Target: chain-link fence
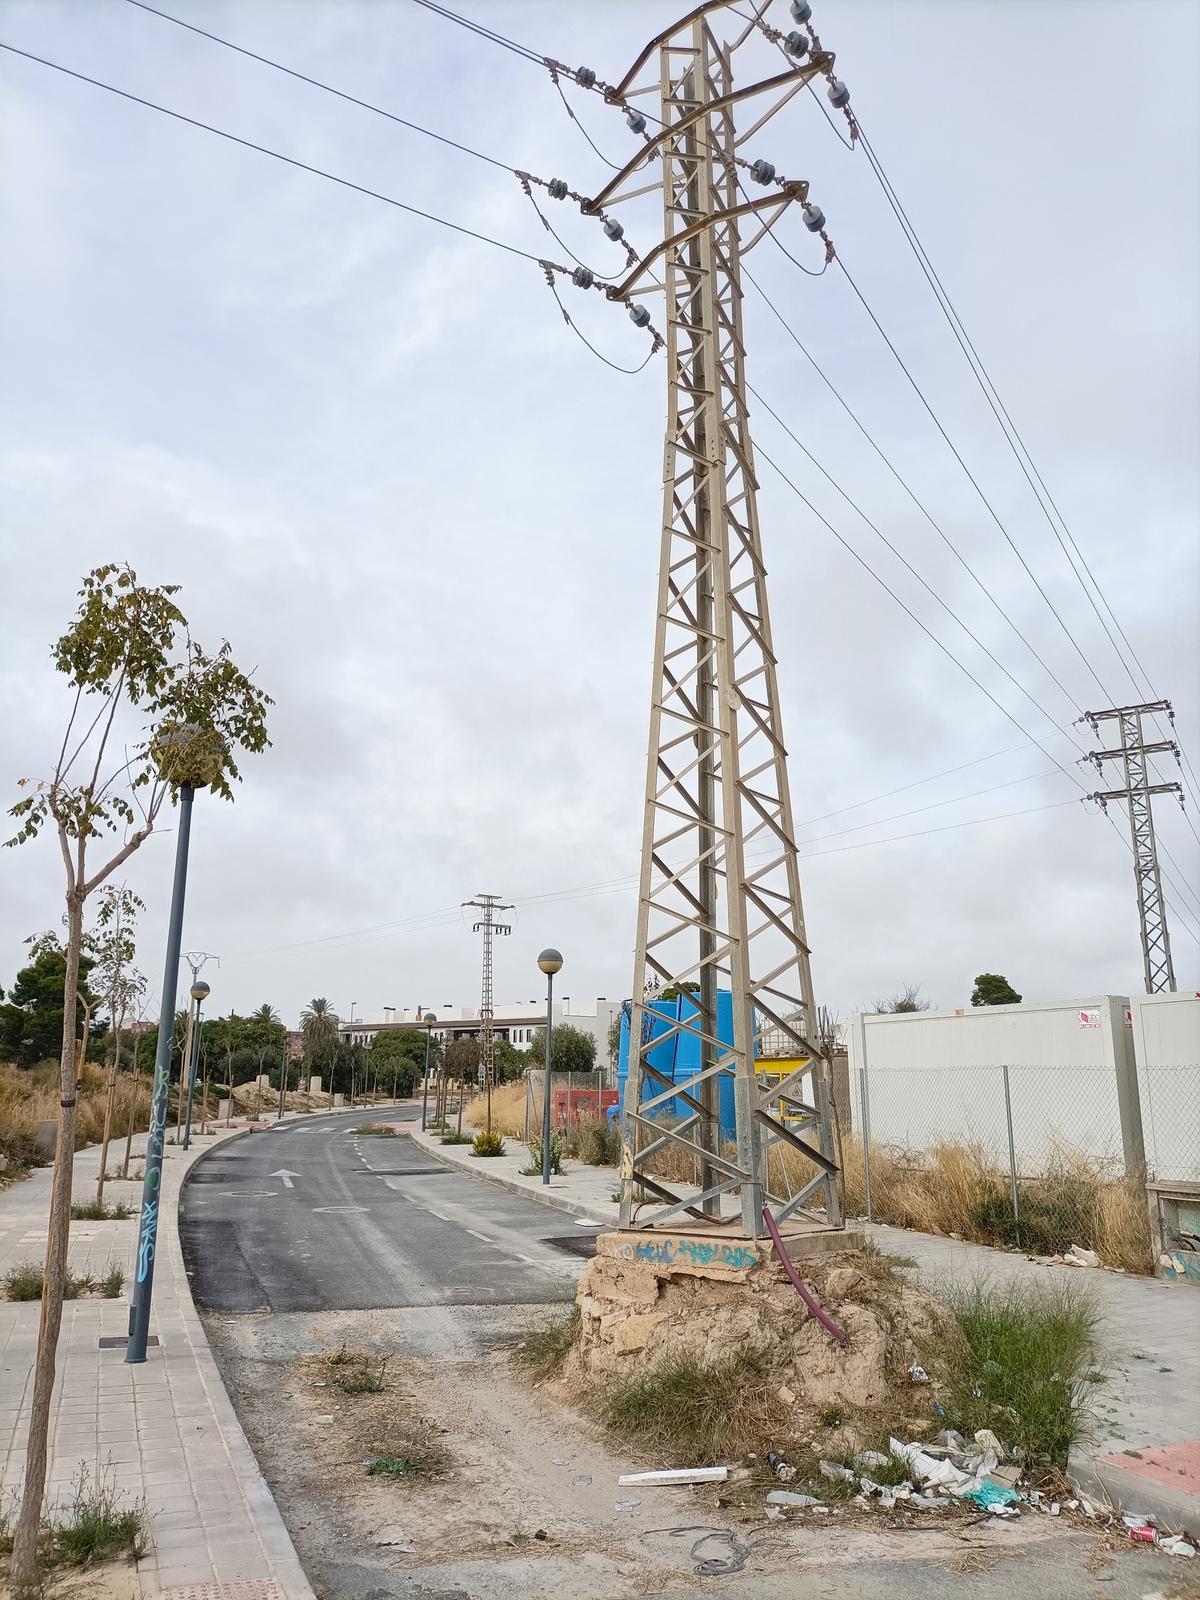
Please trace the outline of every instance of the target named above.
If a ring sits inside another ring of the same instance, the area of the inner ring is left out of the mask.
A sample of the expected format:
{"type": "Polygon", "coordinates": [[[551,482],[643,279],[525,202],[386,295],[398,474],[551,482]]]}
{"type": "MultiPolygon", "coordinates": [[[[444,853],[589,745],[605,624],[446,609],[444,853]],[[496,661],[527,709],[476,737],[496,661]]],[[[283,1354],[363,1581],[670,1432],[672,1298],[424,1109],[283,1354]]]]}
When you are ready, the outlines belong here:
{"type": "Polygon", "coordinates": [[[1144,1069],[1139,1093],[1106,1066],[859,1067],[851,1074],[852,1134],[842,1134],[845,1204],[850,1215],[991,1244],[1003,1244],[1035,1254],[1060,1254],[1077,1247],[1095,1251],[1103,1262],[1133,1270],[1147,1270],[1152,1262],[1144,1175],[1167,1166],[1179,1178],[1200,1176],[1200,1075],[1195,1068],[1144,1069]]]}

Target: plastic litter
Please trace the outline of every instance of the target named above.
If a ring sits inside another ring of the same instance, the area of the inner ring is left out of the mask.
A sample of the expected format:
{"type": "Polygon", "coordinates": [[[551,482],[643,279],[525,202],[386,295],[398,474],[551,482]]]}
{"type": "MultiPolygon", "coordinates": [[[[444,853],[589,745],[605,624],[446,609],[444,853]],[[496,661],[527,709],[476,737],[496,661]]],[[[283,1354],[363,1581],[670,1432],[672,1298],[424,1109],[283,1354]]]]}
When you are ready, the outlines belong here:
{"type": "Polygon", "coordinates": [[[619,1512],[624,1513],[631,1512],[641,1503],[640,1499],[627,1499],[615,1501],[615,1509],[619,1512]]]}
{"type": "Polygon", "coordinates": [[[982,1482],[966,1490],[962,1497],[987,1510],[999,1507],[1015,1506],[1019,1498],[1015,1490],[1005,1485],[997,1483],[986,1477],[982,1482]]]}
{"type": "Polygon", "coordinates": [[[856,1475],[852,1470],[834,1462],[822,1459],[819,1463],[819,1469],[822,1475],[831,1480],[840,1480],[850,1482],[855,1481],[856,1475]]]}
{"type": "Polygon", "coordinates": [[[687,1469],[670,1469],[624,1474],[618,1478],[618,1487],[674,1486],[723,1482],[728,1479],[729,1469],[725,1465],[687,1469]]]}
{"type": "Polygon", "coordinates": [[[730,1575],[744,1570],[753,1547],[740,1541],[731,1530],[700,1525],[647,1530],[647,1534],[663,1534],[677,1538],[692,1534],[700,1535],[690,1545],[689,1555],[693,1562],[696,1576],[715,1576],[730,1575]],[[729,1551],[728,1556],[701,1556],[700,1551],[705,1544],[725,1545],[729,1551]]]}
{"type": "Polygon", "coordinates": [[[1196,1548],[1182,1534],[1165,1537],[1159,1540],[1159,1547],[1171,1555],[1180,1556],[1190,1559],[1196,1556],[1196,1548]]]}
{"type": "Polygon", "coordinates": [[[912,1382],[922,1384],[929,1382],[929,1377],[926,1371],[918,1363],[914,1362],[907,1370],[912,1382]]]}
{"type": "Polygon", "coordinates": [[[768,1450],[766,1454],[767,1461],[777,1477],[781,1482],[786,1483],[793,1481],[796,1476],[797,1470],[794,1466],[790,1465],[775,1450],[768,1450]]]}
{"type": "Polygon", "coordinates": [[[887,1465],[892,1458],[878,1451],[869,1450],[860,1453],[854,1458],[856,1465],[866,1468],[878,1468],[887,1465]]]}
{"type": "Polygon", "coordinates": [[[776,1506],[803,1507],[820,1505],[819,1500],[815,1497],[786,1490],[770,1490],[766,1497],[768,1505],[776,1506]]]}

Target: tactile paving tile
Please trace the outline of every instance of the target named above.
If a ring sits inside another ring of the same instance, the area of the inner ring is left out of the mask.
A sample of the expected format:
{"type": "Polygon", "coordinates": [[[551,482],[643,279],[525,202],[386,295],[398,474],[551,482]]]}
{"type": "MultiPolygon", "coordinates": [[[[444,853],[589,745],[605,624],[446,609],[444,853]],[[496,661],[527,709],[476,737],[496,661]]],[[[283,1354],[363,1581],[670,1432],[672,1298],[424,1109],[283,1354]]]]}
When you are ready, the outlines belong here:
{"type": "Polygon", "coordinates": [[[240,1580],[232,1582],[217,1582],[179,1587],[173,1587],[163,1592],[162,1600],[284,1600],[275,1580],[240,1580]]]}

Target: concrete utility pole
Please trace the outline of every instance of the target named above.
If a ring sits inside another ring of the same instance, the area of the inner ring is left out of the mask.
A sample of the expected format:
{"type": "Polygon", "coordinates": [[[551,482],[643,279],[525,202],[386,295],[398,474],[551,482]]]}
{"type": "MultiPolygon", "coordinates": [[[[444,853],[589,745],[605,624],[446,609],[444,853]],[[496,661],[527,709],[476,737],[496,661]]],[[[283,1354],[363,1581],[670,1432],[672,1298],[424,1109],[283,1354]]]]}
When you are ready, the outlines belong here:
{"type": "Polygon", "coordinates": [[[1088,757],[1103,774],[1105,761],[1121,761],[1125,783],[1122,788],[1094,793],[1089,797],[1106,810],[1109,801],[1126,801],[1128,805],[1135,870],[1146,992],[1174,991],[1176,987],[1154,829],[1152,796],[1171,792],[1184,800],[1180,782],[1151,783],[1148,757],[1167,752],[1179,762],[1179,747],[1173,739],[1145,742],[1141,717],[1164,712],[1173,723],[1172,704],[1163,701],[1085,713],[1094,733],[1099,734],[1101,722],[1117,721],[1120,743],[1114,748],[1090,752],[1088,757]]]}
{"type": "Polygon", "coordinates": [[[789,35],[780,71],[735,89],[732,59],[757,28],[720,0],[709,0],[651,42],[605,98],[627,107],[628,124],[645,137],[638,153],[583,210],[608,215],[652,186],[661,189],[665,237],[609,292],[612,299],[664,290],[668,396],[663,509],[622,1177],[621,1226],[651,1226],[687,1212],[717,1221],[723,1196],[740,1190],[740,1230],[748,1238],[764,1234],[763,1205],[780,1221],[794,1213],[818,1223],[840,1224],[826,1065],[821,1059],[794,833],[747,405],[740,259],[798,202],[809,230],[825,239],[823,213],[807,203],[808,184],[777,178],[772,162],[746,160],[740,147],[815,77],[826,75],[833,104],[845,104],[845,89],[832,78],[833,58],[810,33],[789,35]],[[668,1143],[691,1153],[700,1189],[682,1196],[653,1177],[647,1162],[668,1143]],[[804,1176],[794,1194],[773,1191],[767,1156],[781,1142],[803,1157],[804,1176]],[[767,1030],[783,1036],[796,1067],[766,1086],[754,1066],[767,1030]],[[733,1083],[737,1147],[724,1153],[720,1125],[721,1085],[733,1083]],[[666,1058],[690,1048],[698,1065],[665,1076],[650,1059],[663,1044],[666,1058]],[[670,1017],[652,1009],[653,979],[685,996],[670,1017]],[[733,114],[749,102],[752,125],[739,135],[733,114]],[[686,1115],[672,1127],[659,1118],[682,1104],[686,1115]],[[662,1203],[633,1209],[640,1189],[662,1203]],[[653,121],[635,108],[657,99],[653,121]]]}
{"type": "MultiPolygon", "coordinates": [[[[498,896],[480,893],[475,899],[461,904],[482,909],[482,919],[474,923],[472,931],[483,933],[482,993],[481,1007],[480,1062],[487,1101],[486,1132],[491,1133],[491,1101],[494,1039],[493,1032],[493,983],[492,936],[511,934],[511,925],[495,921],[496,913],[513,909],[511,904],[502,903],[498,896]]],[[[462,1089],[460,1084],[460,1118],[461,1123],[462,1089]]]]}

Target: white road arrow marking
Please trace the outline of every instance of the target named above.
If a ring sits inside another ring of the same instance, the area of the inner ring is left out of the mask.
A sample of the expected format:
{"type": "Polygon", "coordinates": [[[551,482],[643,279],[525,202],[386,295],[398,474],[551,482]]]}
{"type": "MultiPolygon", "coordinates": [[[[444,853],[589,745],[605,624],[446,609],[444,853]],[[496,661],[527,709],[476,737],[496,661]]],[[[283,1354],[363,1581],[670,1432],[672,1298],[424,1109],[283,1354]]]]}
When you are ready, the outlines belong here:
{"type": "Polygon", "coordinates": [[[282,1179],[284,1186],[289,1189],[294,1187],[293,1179],[298,1178],[300,1174],[284,1169],[280,1169],[268,1175],[282,1179]]]}

